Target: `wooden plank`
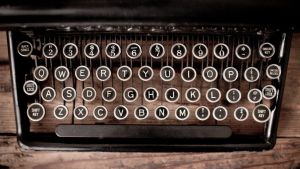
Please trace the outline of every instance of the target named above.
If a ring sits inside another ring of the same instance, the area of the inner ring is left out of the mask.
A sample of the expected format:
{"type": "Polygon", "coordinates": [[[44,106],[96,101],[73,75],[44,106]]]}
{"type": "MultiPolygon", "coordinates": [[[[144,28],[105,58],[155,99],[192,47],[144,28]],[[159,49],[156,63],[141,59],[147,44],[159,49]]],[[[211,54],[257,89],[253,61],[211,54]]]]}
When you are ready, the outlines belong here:
{"type": "Polygon", "coordinates": [[[67,169],[84,168],[137,168],[141,169],[158,168],[174,169],[185,168],[220,168],[224,169],[239,168],[269,168],[275,169],[296,168],[300,168],[300,138],[294,139],[278,139],[278,143],[273,150],[261,152],[245,152],[219,153],[127,153],[95,152],[68,152],[30,151],[21,151],[16,142],[15,137],[9,136],[0,136],[0,165],[9,167],[10,168],[41,168],[46,169],[69,168],[67,169]]]}

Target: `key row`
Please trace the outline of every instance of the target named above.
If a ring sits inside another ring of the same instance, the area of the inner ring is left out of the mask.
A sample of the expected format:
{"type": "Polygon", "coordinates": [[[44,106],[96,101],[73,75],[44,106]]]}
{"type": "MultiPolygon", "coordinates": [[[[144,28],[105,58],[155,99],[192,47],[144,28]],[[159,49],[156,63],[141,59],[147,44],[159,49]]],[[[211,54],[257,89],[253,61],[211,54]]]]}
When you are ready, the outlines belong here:
{"type": "MultiPolygon", "coordinates": [[[[193,82],[197,77],[197,73],[194,67],[186,67],[182,69],[180,75],[182,80],[186,82],[193,82]]],[[[218,72],[216,68],[210,66],[203,69],[201,74],[203,78],[206,82],[214,82],[218,77],[218,72]]],[[[248,82],[256,82],[259,78],[261,76],[259,70],[255,67],[249,67],[244,71],[243,78],[248,82]]],[[[173,67],[169,66],[165,66],[160,69],[159,75],[162,80],[167,82],[172,80],[176,77],[176,73],[173,67]]],[[[233,82],[237,80],[239,76],[239,73],[237,69],[233,67],[228,67],[223,70],[222,77],[227,82],[233,82]]],[[[133,74],[132,69],[128,66],[122,66],[117,69],[116,74],[119,80],[123,81],[127,81],[132,78],[133,74]]],[[[96,69],[95,74],[99,81],[106,81],[110,79],[112,75],[111,69],[106,66],[101,66],[96,69]]],[[[62,82],[67,80],[70,76],[70,72],[68,68],[64,66],[58,66],[54,71],[54,75],[57,80],[62,82]]],[[[142,66],[138,71],[138,76],[140,80],[144,81],[148,81],[152,79],[154,75],[153,69],[149,66],[142,66]]],[[[84,81],[88,79],[91,75],[90,70],[87,66],[78,66],[75,70],[75,75],[76,79],[80,81],[84,81]]],[[[44,66],[37,66],[34,70],[33,74],[35,79],[39,81],[44,81],[48,79],[49,73],[48,69],[44,66]]],[[[279,79],[281,74],[281,67],[276,64],[270,64],[266,70],[266,74],[269,79],[279,79]]]]}
{"type": "MultiPolygon", "coordinates": [[[[228,57],[230,53],[230,50],[228,45],[224,43],[219,43],[213,46],[213,54],[216,58],[220,59],[224,59],[228,57]]],[[[175,43],[170,50],[172,56],[176,59],[181,59],[185,57],[188,53],[186,45],[182,43],[175,43]]],[[[120,56],[122,50],[119,44],[113,42],[106,45],[105,49],[105,53],[108,58],[114,59],[120,56]]],[[[161,58],[165,55],[166,51],[165,47],[160,43],[155,43],[149,46],[149,54],[152,58],[157,59],[161,58]]],[[[251,55],[252,51],[249,45],[245,44],[240,44],[235,47],[235,53],[236,57],[242,60],[248,59],[251,55]]],[[[206,57],[209,53],[208,47],[203,43],[196,43],[192,48],[192,53],[194,57],[198,59],[202,59],[206,57]]],[[[96,58],[100,53],[100,47],[95,43],[89,43],[84,46],[83,51],[85,56],[91,59],[96,58]]],[[[275,49],[274,45],[268,42],[264,42],[259,47],[259,55],[264,58],[271,58],[275,53],[275,49]]],[[[78,55],[79,51],[78,46],[73,43],[68,43],[63,46],[62,52],[64,56],[69,59],[73,59],[78,55]]],[[[142,50],[141,46],[137,43],[130,43],[126,48],[126,54],[129,58],[134,59],[139,58],[142,54],[142,50]]],[[[53,43],[48,43],[43,46],[42,51],[43,55],[47,58],[54,58],[58,53],[58,47],[53,43]]],[[[31,55],[33,48],[31,43],[27,41],[22,41],[17,48],[19,55],[26,57],[31,55]]]]}
{"type": "MultiPolygon", "coordinates": [[[[255,107],[252,112],[252,116],[255,121],[261,123],[267,122],[271,115],[271,111],[266,105],[260,104],[255,107]]],[[[44,118],[45,114],[45,108],[39,103],[34,103],[28,106],[27,113],[28,118],[32,121],[40,121],[44,118]]],[[[124,120],[128,117],[129,113],[128,109],[125,105],[120,105],[115,107],[113,111],[113,116],[118,120],[124,120]]],[[[213,109],[212,113],[213,119],[218,121],[222,121],[226,119],[228,115],[228,110],[222,106],[218,106],[213,109]]],[[[170,113],[169,109],[165,106],[159,106],[153,111],[154,115],[157,120],[165,120],[169,117],[170,113]]],[[[178,106],[174,113],[177,120],[183,121],[188,119],[190,115],[190,110],[185,106],[178,106]]],[[[205,106],[199,106],[194,113],[198,120],[203,121],[207,120],[211,115],[209,108],[205,106]]],[[[140,105],[142,106],[137,106],[134,110],[134,117],[138,120],[145,120],[149,115],[149,111],[146,106],[140,105]]],[[[59,105],[54,108],[53,113],[55,118],[61,120],[66,118],[69,113],[68,108],[64,105],[59,105]]],[[[87,107],[80,105],[73,109],[73,113],[74,117],[78,120],[83,120],[87,117],[89,113],[87,107]]],[[[109,113],[105,106],[98,106],[94,108],[93,113],[94,118],[98,120],[105,120],[109,113]]],[[[249,114],[248,109],[242,106],[235,109],[234,114],[234,118],[238,121],[244,121],[248,118],[249,114]]]]}
{"type": "MultiPolygon", "coordinates": [[[[276,88],[272,85],[267,85],[263,87],[262,91],[256,88],[249,90],[247,97],[248,101],[255,104],[261,102],[263,98],[269,100],[275,98],[277,94],[276,88]]],[[[164,93],[164,97],[166,101],[172,103],[177,102],[181,98],[181,94],[178,89],[174,88],[168,88],[164,93]]],[[[201,94],[199,88],[188,88],[184,94],[185,99],[189,102],[194,103],[200,100],[201,94]]],[[[148,102],[153,102],[158,100],[160,94],[157,89],[152,87],[148,87],[148,88],[144,90],[142,98],[143,98],[148,102]]],[[[123,91],[122,96],[125,101],[129,102],[133,102],[137,100],[139,96],[138,90],[132,87],[128,87],[123,91]]],[[[242,96],[240,90],[234,88],[230,88],[226,93],[226,100],[230,103],[237,103],[241,100],[242,96]]],[[[109,102],[113,102],[117,97],[117,93],[115,89],[111,87],[105,87],[101,93],[101,97],[104,101],[109,102]]],[[[71,87],[66,87],[62,89],[61,95],[62,99],[67,102],[71,102],[76,99],[77,93],[75,89],[71,87]]],[[[206,93],[206,99],[211,103],[215,103],[221,100],[221,91],[216,88],[209,88],[206,93]]],[[[86,87],[82,90],[81,95],[82,99],[88,102],[91,102],[95,100],[97,96],[96,90],[92,87],[86,87]]],[[[55,99],[56,95],[56,91],[51,87],[46,87],[42,89],[41,94],[42,99],[47,102],[50,102],[55,99]]],[[[37,90],[37,87],[31,88],[28,84],[24,86],[24,90],[27,95],[29,91],[34,91],[34,94],[37,90]]],[[[26,81],[30,83],[34,81],[26,81]]]]}

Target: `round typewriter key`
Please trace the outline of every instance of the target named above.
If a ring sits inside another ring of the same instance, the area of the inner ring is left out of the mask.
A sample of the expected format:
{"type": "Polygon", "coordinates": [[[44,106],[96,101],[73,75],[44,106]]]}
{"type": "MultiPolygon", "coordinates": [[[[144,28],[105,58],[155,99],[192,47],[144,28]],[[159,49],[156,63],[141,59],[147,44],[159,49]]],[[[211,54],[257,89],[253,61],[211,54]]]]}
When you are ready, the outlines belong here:
{"type": "Polygon", "coordinates": [[[35,94],[37,92],[38,88],[37,83],[35,81],[29,80],[25,82],[23,86],[23,90],[26,94],[30,96],[35,94]]]}
{"type": "Polygon", "coordinates": [[[152,79],[154,72],[153,74],[153,69],[151,67],[147,66],[143,66],[139,69],[138,74],[139,78],[144,81],[148,81],[152,79]]]}
{"type": "Polygon", "coordinates": [[[56,96],[56,91],[51,87],[45,87],[41,92],[41,96],[44,101],[49,102],[53,100],[56,96]]]}
{"type": "Polygon", "coordinates": [[[139,106],[135,108],[134,112],[135,118],[139,120],[143,120],[147,118],[149,114],[149,109],[148,111],[147,107],[143,106],[139,106]]]}
{"type": "Polygon", "coordinates": [[[186,90],[185,94],[186,100],[193,103],[198,101],[200,98],[201,94],[199,90],[200,89],[194,88],[190,88],[186,90]]]}
{"type": "Polygon", "coordinates": [[[207,91],[206,96],[207,100],[212,103],[216,103],[217,102],[221,99],[221,93],[219,89],[215,88],[211,88],[207,91]]]}
{"type": "Polygon", "coordinates": [[[194,46],[192,50],[193,56],[198,59],[202,59],[205,58],[208,54],[208,49],[206,45],[202,43],[199,43],[195,45],[194,46]]]}
{"type": "Polygon", "coordinates": [[[87,87],[82,90],[82,94],[81,94],[83,99],[88,102],[90,102],[94,100],[95,100],[97,94],[95,89],[92,87],[87,87]]]}
{"type": "Polygon", "coordinates": [[[165,49],[163,45],[159,43],[155,43],[151,45],[149,49],[149,53],[152,58],[157,59],[158,59],[164,56],[165,52],[165,49]]]}
{"type": "Polygon", "coordinates": [[[139,44],[135,43],[132,43],[128,45],[126,49],[126,52],[127,56],[131,58],[132,59],[136,59],[140,57],[142,53],[142,50],[139,44]]]}
{"type": "Polygon", "coordinates": [[[110,102],[114,101],[117,96],[116,90],[114,88],[110,87],[107,87],[103,89],[102,92],[102,97],[106,102],[110,102]]]}
{"type": "Polygon", "coordinates": [[[279,65],[275,64],[272,64],[268,66],[266,70],[266,74],[269,79],[279,79],[279,78],[281,74],[281,69],[279,65]]]}
{"type": "Polygon", "coordinates": [[[63,100],[65,100],[67,102],[72,102],[76,97],[76,90],[74,88],[70,87],[65,87],[62,91],[62,96],[63,100]]]}
{"type": "Polygon", "coordinates": [[[224,58],[228,57],[230,51],[228,45],[227,45],[223,43],[218,43],[220,44],[215,45],[213,49],[214,56],[218,58],[219,59],[226,59],[224,58]]]}
{"type": "Polygon", "coordinates": [[[210,110],[205,106],[201,106],[197,108],[195,112],[195,115],[198,120],[203,121],[204,121],[208,119],[210,115],[210,110]]]}
{"type": "Polygon", "coordinates": [[[118,68],[117,73],[118,78],[122,81],[128,81],[132,76],[132,71],[129,66],[122,66],[118,68]]]}
{"type": "Polygon", "coordinates": [[[189,116],[189,109],[187,107],[183,106],[179,106],[175,111],[175,117],[179,120],[186,120],[189,116]]]}
{"type": "Polygon", "coordinates": [[[174,44],[171,48],[171,54],[174,58],[179,59],[181,59],[186,56],[187,52],[187,50],[186,46],[181,43],[178,43],[174,44]]]}
{"type": "Polygon", "coordinates": [[[238,72],[236,68],[232,67],[227,67],[223,72],[223,79],[227,82],[233,82],[237,80],[238,76],[238,72]]]}
{"type": "Polygon", "coordinates": [[[197,74],[195,69],[191,67],[186,67],[182,70],[181,75],[182,79],[186,82],[191,82],[195,80],[196,78],[196,76],[197,74]]]}
{"type": "Polygon", "coordinates": [[[251,54],[251,48],[246,44],[240,44],[236,47],[235,54],[239,59],[244,60],[249,58],[251,54]]]}
{"type": "Polygon", "coordinates": [[[259,89],[253,88],[255,89],[251,89],[248,93],[247,97],[249,101],[249,102],[254,103],[259,103],[262,99],[262,93],[259,89]]]}
{"type": "Polygon", "coordinates": [[[179,97],[180,99],[180,94],[178,90],[175,88],[168,88],[165,93],[165,99],[169,102],[174,102],[178,101],[179,97]]]}
{"type": "Polygon", "coordinates": [[[45,114],[45,110],[43,106],[44,105],[42,105],[39,103],[33,103],[29,105],[27,109],[27,115],[30,120],[36,122],[40,121],[44,118],[45,114]]]}
{"type": "Polygon", "coordinates": [[[84,106],[82,105],[80,105],[76,107],[75,108],[73,111],[73,113],[76,119],[81,120],[82,120],[87,117],[88,113],[88,109],[84,106]]]}
{"type": "Polygon", "coordinates": [[[75,71],[75,78],[76,76],[77,80],[82,81],[84,81],[88,79],[90,75],[90,71],[88,67],[84,66],[78,66],[75,71]]]}
{"type": "Polygon", "coordinates": [[[213,112],[213,116],[215,120],[220,121],[221,121],[225,120],[228,114],[228,112],[226,108],[222,106],[217,106],[219,107],[214,108],[213,112]]]}
{"type": "Polygon", "coordinates": [[[30,56],[33,50],[33,48],[32,44],[28,41],[23,41],[19,43],[17,47],[18,54],[21,56],[26,57],[30,56]]]}
{"type": "Polygon", "coordinates": [[[55,118],[61,120],[67,117],[68,113],[68,110],[66,106],[62,105],[59,105],[55,107],[53,111],[55,118]]]}
{"type": "Polygon", "coordinates": [[[165,66],[161,68],[160,72],[160,76],[163,81],[170,81],[174,79],[175,75],[175,70],[170,66],[165,66]]]}
{"type": "Polygon", "coordinates": [[[34,70],[33,74],[36,80],[37,79],[39,81],[45,81],[48,77],[49,73],[47,68],[44,66],[37,66],[34,70]]]}
{"type": "Polygon", "coordinates": [[[244,107],[239,107],[235,109],[234,114],[234,118],[238,121],[244,121],[248,118],[249,114],[248,110],[244,107]]]}
{"type": "Polygon", "coordinates": [[[100,50],[98,45],[94,43],[88,43],[84,48],[84,52],[85,56],[91,59],[95,58],[99,55],[100,51],[100,50]]]}
{"type": "Polygon", "coordinates": [[[270,100],[271,99],[275,98],[276,94],[276,88],[272,85],[269,85],[265,86],[262,90],[263,98],[270,100]]]}
{"type": "Polygon", "coordinates": [[[67,67],[63,66],[60,66],[56,68],[54,73],[55,77],[57,80],[62,82],[63,81],[67,80],[70,75],[70,73],[67,67]]]}
{"type": "Polygon", "coordinates": [[[155,115],[156,119],[161,120],[165,120],[169,115],[169,111],[167,107],[165,106],[160,106],[156,108],[155,111],[155,115]]]}
{"type": "Polygon", "coordinates": [[[259,53],[261,57],[266,58],[271,58],[275,53],[275,48],[273,44],[269,43],[264,43],[260,45],[259,49],[259,53]]]}
{"type": "Polygon", "coordinates": [[[213,67],[207,67],[203,69],[202,74],[203,79],[207,82],[212,82],[216,80],[218,76],[218,74],[217,70],[213,67]]]}
{"type": "Polygon", "coordinates": [[[233,89],[228,90],[226,94],[226,98],[229,103],[236,103],[240,101],[241,97],[241,93],[238,89],[234,88],[231,88],[233,89]]]}
{"type": "Polygon", "coordinates": [[[99,120],[103,120],[107,117],[108,113],[107,109],[103,106],[98,106],[94,108],[93,113],[95,119],[99,120]]]}
{"type": "Polygon", "coordinates": [[[244,73],[244,77],[246,80],[246,81],[250,82],[254,82],[258,80],[260,75],[259,70],[257,68],[253,67],[250,67],[246,69],[244,73]]]}
{"type": "Polygon", "coordinates": [[[127,107],[124,106],[124,105],[121,105],[117,106],[114,110],[114,117],[119,120],[124,120],[128,115],[128,111],[127,107]]]}
{"type": "Polygon", "coordinates": [[[48,43],[44,45],[42,49],[43,56],[45,56],[47,58],[55,58],[53,57],[57,56],[58,52],[58,50],[57,46],[53,43],[48,43]]]}
{"type": "Polygon", "coordinates": [[[119,57],[121,53],[121,49],[119,45],[116,43],[111,43],[107,44],[107,45],[105,49],[105,53],[108,57],[113,59],[119,57]]]}
{"type": "Polygon", "coordinates": [[[158,91],[154,88],[152,87],[147,88],[144,92],[144,97],[146,101],[151,102],[156,101],[158,99],[159,95],[158,91]]]}
{"type": "Polygon", "coordinates": [[[257,122],[262,123],[267,122],[270,118],[271,113],[270,109],[265,105],[262,104],[258,105],[254,108],[254,109],[252,113],[253,119],[257,122]]]}
{"type": "Polygon", "coordinates": [[[103,81],[107,81],[111,76],[111,70],[106,66],[101,66],[97,68],[96,72],[96,76],[98,80],[103,81]]]}
{"type": "Polygon", "coordinates": [[[128,102],[134,102],[138,97],[138,92],[135,88],[131,87],[129,87],[124,90],[124,94],[122,95],[124,95],[124,99],[128,102]]]}
{"type": "Polygon", "coordinates": [[[78,53],[78,47],[73,43],[66,43],[68,44],[64,45],[63,50],[63,54],[66,58],[71,59],[72,59],[76,57],[78,53]]]}

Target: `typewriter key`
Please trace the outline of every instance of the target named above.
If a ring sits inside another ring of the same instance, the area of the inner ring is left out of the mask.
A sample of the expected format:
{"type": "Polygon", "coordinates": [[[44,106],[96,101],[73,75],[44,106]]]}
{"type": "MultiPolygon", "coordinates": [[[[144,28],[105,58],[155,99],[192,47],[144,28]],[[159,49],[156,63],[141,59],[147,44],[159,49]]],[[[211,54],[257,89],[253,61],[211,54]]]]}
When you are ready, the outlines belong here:
{"type": "Polygon", "coordinates": [[[32,44],[28,41],[23,41],[19,43],[17,47],[18,54],[21,56],[26,57],[30,56],[33,50],[33,48],[32,44]]]}
{"type": "Polygon", "coordinates": [[[237,46],[235,52],[235,54],[239,59],[244,60],[249,58],[251,54],[251,48],[246,44],[241,44],[237,46]]]}
{"type": "Polygon", "coordinates": [[[84,106],[82,105],[80,105],[76,107],[75,108],[73,111],[74,117],[79,120],[82,120],[87,117],[88,113],[88,109],[84,106]]]}
{"type": "Polygon", "coordinates": [[[170,81],[174,79],[175,75],[175,70],[170,66],[165,66],[161,68],[160,72],[160,76],[163,81],[170,81]]]}
{"type": "Polygon", "coordinates": [[[135,88],[131,87],[129,87],[125,89],[123,94],[124,98],[127,102],[134,102],[138,97],[138,92],[135,88]]]}
{"type": "Polygon", "coordinates": [[[51,87],[45,87],[41,92],[41,96],[44,101],[49,102],[53,100],[56,96],[56,91],[51,87]]]}
{"type": "Polygon", "coordinates": [[[227,82],[233,82],[237,80],[238,76],[238,72],[236,68],[232,67],[227,67],[223,72],[223,79],[227,82]]]}
{"type": "Polygon", "coordinates": [[[138,71],[138,75],[140,79],[144,81],[148,81],[152,79],[154,72],[153,74],[153,69],[151,67],[147,66],[142,66],[138,71]]]}
{"type": "Polygon", "coordinates": [[[275,98],[276,94],[277,94],[276,92],[276,88],[272,85],[269,85],[265,86],[262,90],[263,98],[270,100],[271,99],[275,98]]]}
{"type": "Polygon", "coordinates": [[[279,78],[281,74],[281,67],[279,65],[275,64],[272,64],[268,66],[266,70],[266,74],[269,79],[279,79],[279,78]]]}
{"type": "Polygon", "coordinates": [[[181,120],[186,120],[189,116],[189,110],[188,108],[184,106],[182,106],[178,107],[175,111],[175,115],[176,119],[181,120]]]}
{"type": "Polygon", "coordinates": [[[117,75],[120,80],[123,81],[127,81],[131,78],[132,74],[132,71],[130,67],[125,65],[120,67],[119,67],[117,71],[117,75]]]}
{"type": "Polygon", "coordinates": [[[170,102],[174,102],[178,101],[179,97],[180,99],[180,94],[178,90],[175,88],[168,88],[165,93],[165,97],[166,101],[170,102]]]}
{"type": "Polygon", "coordinates": [[[244,79],[245,77],[246,81],[250,82],[254,82],[258,80],[260,76],[259,70],[257,68],[253,67],[249,67],[245,70],[244,75],[244,79]]]}
{"type": "Polygon", "coordinates": [[[197,102],[200,98],[201,94],[199,89],[195,88],[190,88],[186,90],[185,95],[186,100],[192,103],[197,102]]]}
{"type": "Polygon", "coordinates": [[[90,71],[88,67],[84,66],[78,66],[75,71],[75,77],[80,81],[84,81],[88,79],[90,75],[90,71]]]}
{"type": "Polygon", "coordinates": [[[226,108],[222,106],[217,106],[219,107],[214,108],[213,113],[213,118],[218,121],[222,121],[225,120],[228,114],[228,112],[226,108]]]}
{"type": "Polygon", "coordinates": [[[139,120],[143,120],[147,118],[149,114],[149,109],[148,111],[147,107],[143,106],[139,106],[135,108],[134,112],[135,118],[139,120]]]}
{"type": "Polygon", "coordinates": [[[202,76],[205,81],[208,82],[212,82],[216,80],[218,76],[218,74],[217,70],[213,67],[206,67],[202,72],[202,76]]]}
{"type": "Polygon", "coordinates": [[[159,96],[159,94],[157,90],[158,89],[152,88],[154,87],[151,87],[147,88],[144,92],[144,96],[145,100],[149,102],[153,102],[157,100],[159,96]]]}
{"type": "Polygon", "coordinates": [[[36,80],[37,79],[39,81],[45,81],[48,77],[49,73],[47,68],[44,66],[37,66],[34,70],[33,74],[36,80]]]}
{"type": "Polygon", "coordinates": [[[271,113],[270,109],[265,105],[262,104],[258,105],[254,108],[254,109],[252,113],[253,119],[257,122],[262,123],[267,122],[270,118],[271,113]]]}
{"type": "Polygon", "coordinates": [[[127,107],[124,106],[124,105],[121,105],[117,106],[114,110],[114,117],[119,120],[124,120],[128,115],[128,111],[127,107]]]}
{"type": "Polygon", "coordinates": [[[236,103],[240,101],[241,97],[241,93],[238,89],[234,88],[230,89],[229,89],[226,94],[226,98],[229,103],[236,103]]]}
{"type": "Polygon", "coordinates": [[[206,45],[202,43],[199,43],[195,45],[194,46],[192,50],[193,56],[198,59],[204,59],[208,54],[208,49],[206,45]]]}
{"type": "Polygon", "coordinates": [[[254,103],[259,103],[262,99],[262,93],[259,89],[253,88],[255,89],[251,89],[248,93],[247,97],[249,101],[249,102],[254,103]]]}
{"type": "Polygon", "coordinates": [[[215,45],[213,49],[214,56],[218,58],[219,59],[226,59],[224,58],[228,57],[230,51],[228,45],[227,45],[223,43],[218,43],[220,44],[215,45]]]}
{"type": "Polygon", "coordinates": [[[197,108],[195,112],[195,115],[198,120],[203,121],[204,121],[208,119],[210,115],[210,110],[205,106],[201,106],[197,108]]]}
{"type": "Polygon", "coordinates": [[[38,88],[37,83],[35,81],[29,80],[25,82],[23,86],[23,90],[26,94],[30,96],[35,94],[37,92],[38,88]]]}
{"type": "Polygon", "coordinates": [[[114,88],[110,87],[107,87],[103,89],[102,92],[102,97],[106,102],[110,102],[114,101],[117,96],[116,90],[114,88]]]}
{"type": "Polygon", "coordinates": [[[94,43],[88,43],[84,48],[84,52],[85,56],[91,59],[95,58],[99,55],[100,51],[100,50],[98,45],[94,43]]]}
{"type": "Polygon", "coordinates": [[[58,53],[58,49],[56,45],[53,43],[48,43],[44,45],[42,49],[43,56],[47,58],[51,58],[50,59],[55,57],[58,53]]]}
{"type": "Polygon", "coordinates": [[[62,94],[61,92],[63,100],[65,100],[67,102],[72,102],[76,97],[76,90],[74,88],[70,87],[66,87],[62,90],[62,94]]]}
{"type": "Polygon", "coordinates": [[[197,75],[196,70],[192,67],[185,67],[181,72],[181,78],[186,82],[191,82],[195,80],[197,75]]]}
{"type": "Polygon", "coordinates": [[[39,103],[33,103],[29,105],[27,109],[27,115],[30,120],[36,122],[40,121],[44,118],[45,114],[45,110],[43,106],[44,105],[42,105],[39,103]]]}
{"type": "Polygon", "coordinates": [[[244,107],[239,107],[235,109],[234,114],[234,118],[238,121],[244,121],[248,118],[249,114],[248,110],[244,107]]]}
{"type": "Polygon", "coordinates": [[[126,49],[126,52],[127,56],[131,58],[132,59],[136,59],[140,57],[142,53],[142,50],[139,44],[135,43],[132,43],[128,45],[126,49]]]}
{"type": "Polygon", "coordinates": [[[64,45],[63,50],[63,54],[66,58],[71,59],[72,59],[76,57],[78,53],[78,47],[73,43],[66,43],[68,44],[64,45]]]}
{"type": "Polygon", "coordinates": [[[167,107],[165,106],[160,106],[156,108],[155,111],[155,115],[156,119],[161,120],[165,120],[169,115],[169,111],[167,107]]]}
{"type": "Polygon", "coordinates": [[[63,66],[60,66],[56,68],[54,73],[55,77],[57,80],[62,82],[63,81],[67,80],[70,75],[70,73],[67,67],[63,66]]]}
{"type": "Polygon", "coordinates": [[[96,76],[98,80],[103,81],[107,81],[111,76],[111,70],[106,66],[99,66],[101,67],[97,68],[96,72],[96,76]]]}
{"type": "Polygon", "coordinates": [[[82,94],[81,94],[83,99],[88,102],[90,102],[94,100],[95,100],[97,94],[95,89],[92,87],[87,87],[82,90],[82,94]]]}
{"type": "Polygon", "coordinates": [[[186,56],[187,52],[187,49],[185,45],[181,43],[178,43],[174,44],[171,48],[171,54],[174,58],[179,59],[181,59],[186,56]]]}
{"type": "Polygon", "coordinates": [[[163,45],[159,43],[155,43],[151,45],[149,49],[149,53],[152,58],[157,59],[158,59],[164,56],[165,52],[165,49],[163,45]]]}
{"type": "Polygon", "coordinates": [[[116,43],[111,43],[107,44],[107,45],[105,49],[105,52],[106,56],[107,56],[112,59],[119,57],[121,53],[121,49],[119,45],[116,43]]]}
{"type": "Polygon", "coordinates": [[[269,43],[264,43],[260,45],[259,49],[259,53],[261,57],[266,58],[271,58],[275,53],[275,48],[273,44],[269,43]]]}
{"type": "Polygon", "coordinates": [[[221,93],[219,89],[215,88],[212,88],[208,89],[208,90],[206,94],[206,97],[209,102],[214,103],[218,102],[221,98],[221,93]]]}
{"type": "Polygon", "coordinates": [[[94,108],[93,113],[94,118],[98,120],[103,120],[107,117],[108,113],[107,109],[103,106],[98,106],[94,108]]]}
{"type": "Polygon", "coordinates": [[[59,105],[55,107],[53,112],[56,119],[62,120],[62,119],[66,118],[68,114],[68,110],[66,106],[62,105],[59,105]]]}

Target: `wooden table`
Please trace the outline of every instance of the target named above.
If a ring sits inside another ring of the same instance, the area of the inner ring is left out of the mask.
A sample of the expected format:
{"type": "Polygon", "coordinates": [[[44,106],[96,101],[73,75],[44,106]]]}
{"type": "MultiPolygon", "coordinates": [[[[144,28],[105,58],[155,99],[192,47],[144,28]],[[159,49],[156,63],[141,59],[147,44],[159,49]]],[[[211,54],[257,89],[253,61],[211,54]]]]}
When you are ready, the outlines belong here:
{"type": "Polygon", "coordinates": [[[53,152],[41,151],[37,152],[31,151],[21,151],[16,142],[15,131],[15,120],[11,88],[9,65],[5,32],[0,32],[0,130],[0,168],[36,168],[51,169],[66,168],[70,169],[75,168],[149,168],[218,168],[270,168],[274,169],[291,168],[300,168],[300,56],[300,34],[295,34],[293,40],[284,96],[279,127],[277,144],[273,150],[261,152],[242,152],[220,153],[126,153],[94,152],[53,152]]]}

